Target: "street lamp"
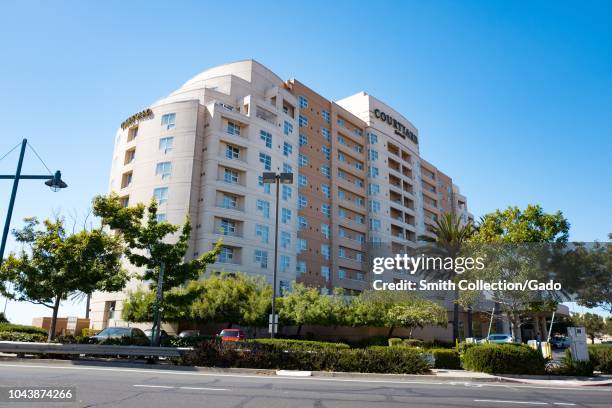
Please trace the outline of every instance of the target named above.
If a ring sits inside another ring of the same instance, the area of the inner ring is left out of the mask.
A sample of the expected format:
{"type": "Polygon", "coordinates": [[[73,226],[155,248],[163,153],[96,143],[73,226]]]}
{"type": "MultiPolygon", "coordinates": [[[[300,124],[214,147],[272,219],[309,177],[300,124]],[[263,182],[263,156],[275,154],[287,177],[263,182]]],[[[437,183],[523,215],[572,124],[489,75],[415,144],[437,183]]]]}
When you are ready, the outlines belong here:
{"type": "MultiPolygon", "coordinates": [[[[54,175],[22,175],[21,172],[27,143],[27,139],[23,139],[22,143],[16,171],[15,175],[0,175],[0,179],[13,179],[13,185],[5,222],[0,249],[0,266],[3,262],[3,260],[13,209],[19,182],[22,179],[31,179],[46,180],[45,184],[51,188],[51,190],[55,192],[67,187],[67,185],[61,178],[61,173],[58,169],[54,175]]],[[[6,302],[4,308],[6,311],[6,302]]]]}
{"type": "Polygon", "coordinates": [[[277,324],[275,310],[277,278],[278,238],[279,210],[279,196],[280,184],[293,184],[293,173],[287,173],[263,172],[263,183],[270,184],[276,184],[276,200],[275,204],[276,208],[275,225],[274,257],[273,280],[272,302],[271,313],[272,318],[270,322],[271,328],[270,332],[271,338],[275,338],[276,326],[277,324]]]}

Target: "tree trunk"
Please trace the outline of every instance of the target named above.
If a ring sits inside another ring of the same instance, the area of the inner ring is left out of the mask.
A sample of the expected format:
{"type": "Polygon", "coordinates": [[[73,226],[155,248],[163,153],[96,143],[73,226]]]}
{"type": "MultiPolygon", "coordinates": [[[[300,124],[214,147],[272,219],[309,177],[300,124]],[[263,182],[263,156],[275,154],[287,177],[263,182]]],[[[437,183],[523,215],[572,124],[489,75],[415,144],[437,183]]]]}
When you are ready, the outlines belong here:
{"type": "Polygon", "coordinates": [[[300,338],[301,331],[302,329],[302,325],[300,324],[299,326],[298,324],[297,337],[300,338]]]}
{"type": "Polygon", "coordinates": [[[518,323],[518,319],[516,317],[513,313],[508,312],[507,315],[508,319],[509,319],[512,337],[518,342],[522,341],[521,337],[520,328],[518,323]]]}
{"type": "Polygon", "coordinates": [[[457,344],[456,343],[459,338],[459,304],[457,303],[459,295],[459,293],[458,289],[454,289],[453,310],[453,344],[457,344]]]}
{"type": "Polygon", "coordinates": [[[85,318],[88,319],[89,319],[90,312],[90,308],[91,294],[87,294],[86,301],[86,305],[85,318]]]}
{"type": "Polygon", "coordinates": [[[53,312],[52,316],[51,325],[48,334],[48,339],[47,337],[48,342],[50,342],[55,338],[55,334],[57,323],[57,317],[59,309],[61,297],[58,295],[55,300],[53,308],[53,312]]]}
{"type": "Polygon", "coordinates": [[[468,306],[467,311],[467,326],[468,331],[467,332],[467,337],[471,337],[470,338],[474,337],[473,334],[473,320],[472,307],[470,306],[468,306]]]}
{"type": "Polygon", "coordinates": [[[392,332],[393,332],[394,328],[395,327],[391,326],[388,333],[388,339],[391,338],[392,332]]]}

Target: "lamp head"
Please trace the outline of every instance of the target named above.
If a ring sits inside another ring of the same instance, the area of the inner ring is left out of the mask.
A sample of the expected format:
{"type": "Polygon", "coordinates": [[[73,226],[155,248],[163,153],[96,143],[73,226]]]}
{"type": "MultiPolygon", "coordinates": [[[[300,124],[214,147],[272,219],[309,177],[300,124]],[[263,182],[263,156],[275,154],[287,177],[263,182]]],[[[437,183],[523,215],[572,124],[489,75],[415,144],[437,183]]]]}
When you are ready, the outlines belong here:
{"type": "Polygon", "coordinates": [[[68,186],[62,179],[61,181],[61,172],[58,170],[51,179],[47,180],[45,184],[50,187],[52,191],[56,192],[68,186]]]}

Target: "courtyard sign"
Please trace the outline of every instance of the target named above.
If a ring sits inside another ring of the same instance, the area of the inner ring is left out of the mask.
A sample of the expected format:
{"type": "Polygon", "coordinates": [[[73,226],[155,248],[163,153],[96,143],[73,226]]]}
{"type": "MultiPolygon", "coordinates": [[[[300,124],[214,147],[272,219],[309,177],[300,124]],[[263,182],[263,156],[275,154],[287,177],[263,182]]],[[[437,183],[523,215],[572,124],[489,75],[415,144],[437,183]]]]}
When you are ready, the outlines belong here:
{"type": "Polygon", "coordinates": [[[386,113],[379,110],[380,109],[375,109],[374,112],[375,117],[385,122],[394,128],[396,134],[404,138],[408,138],[409,139],[416,144],[418,144],[418,137],[413,132],[400,122],[395,119],[391,116],[386,113]]]}

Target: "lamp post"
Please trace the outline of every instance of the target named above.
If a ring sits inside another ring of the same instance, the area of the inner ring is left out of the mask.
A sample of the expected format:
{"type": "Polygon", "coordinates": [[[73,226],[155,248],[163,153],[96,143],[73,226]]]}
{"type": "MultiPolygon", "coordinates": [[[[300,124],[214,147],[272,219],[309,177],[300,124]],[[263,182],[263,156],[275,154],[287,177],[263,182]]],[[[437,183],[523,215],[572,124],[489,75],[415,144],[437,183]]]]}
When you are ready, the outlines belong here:
{"type": "Polygon", "coordinates": [[[270,184],[276,184],[276,200],[275,205],[276,209],[275,222],[274,258],[273,277],[273,284],[271,312],[272,317],[270,323],[271,330],[270,331],[271,338],[275,338],[276,326],[277,324],[275,306],[276,301],[277,273],[278,244],[279,204],[280,204],[279,197],[280,184],[293,184],[293,173],[287,173],[263,172],[263,183],[270,184]]]}
{"type": "MultiPolygon", "coordinates": [[[[13,185],[8,208],[0,246],[0,265],[2,265],[7,240],[10,227],[10,223],[14,207],[18,187],[20,179],[29,179],[46,180],[45,185],[49,186],[52,191],[56,192],[68,186],[61,178],[61,173],[58,169],[53,175],[22,175],[21,172],[27,143],[27,139],[23,139],[21,146],[16,172],[14,175],[0,175],[0,179],[13,179],[13,185]]],[[[7,298],[4,309],[6,309],[7,298]]]]}

